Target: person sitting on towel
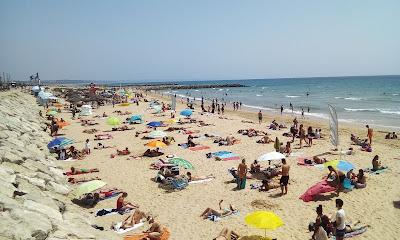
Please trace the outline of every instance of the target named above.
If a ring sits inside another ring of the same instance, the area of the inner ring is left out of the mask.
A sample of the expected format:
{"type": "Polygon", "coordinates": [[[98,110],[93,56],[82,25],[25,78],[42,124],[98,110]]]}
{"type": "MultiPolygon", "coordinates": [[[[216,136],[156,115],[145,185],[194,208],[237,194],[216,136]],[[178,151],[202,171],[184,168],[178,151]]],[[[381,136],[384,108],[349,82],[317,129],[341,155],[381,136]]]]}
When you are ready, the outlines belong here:
{"type": "Polygon", "coordinates": [[[379,161],[379,156],[377,155],[375,155],[372,161],[372,171],[375,171],[385,169],[384,165],[383,167],[381,161],[379,161]]]}
{"type": "Polygon", "coordinates": [[[125,198],[129,195],[125,192],[123,192],[121,196],[117,199],[117,203],[116,208],[118,211],[124,211],[128,209],[134,209],[139,207],[139,206],[126,201],[125,202],[125,198]]]}
{"type": "Polygon", "coordinates": [[[257,160],[253,160],[255,161],[251,164],[250,169],[250,173],[256,173],[260,172],[261,167],[257,160]]]}

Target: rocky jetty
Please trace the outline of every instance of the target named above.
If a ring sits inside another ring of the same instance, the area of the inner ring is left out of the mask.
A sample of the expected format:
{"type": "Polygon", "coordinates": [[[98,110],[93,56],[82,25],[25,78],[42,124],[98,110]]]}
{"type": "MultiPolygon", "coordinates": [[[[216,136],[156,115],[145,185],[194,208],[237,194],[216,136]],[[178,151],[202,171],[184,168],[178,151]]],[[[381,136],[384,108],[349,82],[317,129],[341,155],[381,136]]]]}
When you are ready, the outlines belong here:
{"type": "Polygon", "coordinates": [[[17,91],[0,93],[0,223],[0,239],[34,239],[41,240],[46,239],[50,240],[63,239],[116,239],[115,235],[97,230],[91,227],[91,217],[81,211],[67,196],[70,189],[62,170],[58,165],[55,158],[47,149],[47,144],[51,139],[47,133],[42,130],[45,126],[38,113],[40,109],[36,104],[34,96],[17,91]]]}
{"type": "Polygon", "coordinates": [[[188,89],[200,89],[219,88],[232,88],[243,87],[247,87],[247,86],[240,84],[201,84],[195,85],[197,84],[191,85],[190,85],[170,84],[162,85],[154,85],[138,86],[136,87],[146,90],[169,90],[188,89]]]}

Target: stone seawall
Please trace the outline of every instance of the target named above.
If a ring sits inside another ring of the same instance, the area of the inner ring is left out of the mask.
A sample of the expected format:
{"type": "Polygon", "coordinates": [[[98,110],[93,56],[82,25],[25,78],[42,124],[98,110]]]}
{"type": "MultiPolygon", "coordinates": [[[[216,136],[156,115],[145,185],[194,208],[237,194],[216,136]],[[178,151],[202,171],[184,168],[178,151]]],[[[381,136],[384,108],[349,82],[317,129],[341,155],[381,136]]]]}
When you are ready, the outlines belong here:
{"type": "Polygon", "coordinates": [[[33,96],[19,91],[0,92],[0,239],[46,239],[50,240],[61,239],[115,239],[117,236],[94,229],[91,225],[91,216],[84,213],[75,205],[71,203],[67,195],[70,190],[62,171],[59,167],[55,158],[47,149],[47,144],[51,139],[48,134],[42,130],[46,126],[38,113],[41,108],[37,105],[33,96]]]}

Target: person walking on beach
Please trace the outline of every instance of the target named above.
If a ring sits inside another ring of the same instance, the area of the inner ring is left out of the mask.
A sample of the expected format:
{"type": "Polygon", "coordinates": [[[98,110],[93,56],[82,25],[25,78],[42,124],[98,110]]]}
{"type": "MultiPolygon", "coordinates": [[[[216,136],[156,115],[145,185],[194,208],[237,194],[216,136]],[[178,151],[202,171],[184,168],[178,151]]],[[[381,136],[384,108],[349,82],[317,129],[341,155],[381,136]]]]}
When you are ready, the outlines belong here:
{"type": "Polygon", "coordinates": [[[71,112],[72,110],[72,119],[75,119],[76,109],[73,105],[71,112]]]}
{"type": "Polygon", "coordinates": [[[372,145],[373,130],[373,129],[368,126],[370,125],[366,125],[367,131],[367,135],[369,142],[370,145],[372,145]]]}
{"type": "Polygon", "coordinates": [[[310,107],[307,107],[307,112],[310,113],[310,107]]]}
{"type": "Polygon", "coordinates": [[[290,108],[293,114],[293,106],[291,102],[290,103],[290,108]]]}
{"type": "Polygon", "coordinates": [[[86,139],[85,144],[85,148],[84,148],[87,155],[89,155],[91,151],[90,148],[90,144],[89,139],[86,139]]]}
{"type": "Polygon", "coordinates": [[[293,125],[295,129],[296,128],[297,130],[298,125],[298,121],[296,117],[295,117],[293,121],[293,125]]]}
{"type": "Polygon", "coordinates": [[[290,166],[287,164],[286,159],[283,158],[282,160],[281,175],[282,175],[280,181],[281,191],[282,195],[287,194],[288,190],[288,185],[287,187],[289,180],[289,174],[290,166]]]}
{"type": "Polygon", "coordinates": [[[302,117],[304,120],[304,109],[302,107],[301,112],[302,117]]]}
{"type": "Polygon", "coordinates": [[[302,148],[302,144],[303,140],[307,143],[306,138],[305,131],[303,127],[303,124],[301,124],[299,128],[299,141],[300,149],[302,148]]]}
{"type": "Polygon", "coordinates": [[[345,216],[345,212],[343,208],[343,200],[339,199],[335,199],[336,207],[338,210],[335,215],[334,223],[335,223],[336,228],[335,237],[336,235],[336,240],[343,240],[346,232],[345,216]]]}
{"type": "Polygon", "coordinates": [[[241,109],[242,103],[243,102],[239,102],[240,109],[241,109]]]}
{"type": "Polygon", "coordinates": [[[222,104],[221,109],[222,116],[224,113],[224,105],[226,104],[222,104]]]}
{"type": "Polygon", "coordinates": [[[261,125],[262,121],[263,115],[261,111],[261,109],[258,114],[259,125],[260,123],[261,125]]]}
{"type": "Polygon", "coordinates": [[[282,116],[284,108],[282,104],[280,108],[281,114],[282,116]]]}
{"type": "Polygon", "coordinates": [[[238,169],[237,189],[240,190],[245,188],[246,183],[247,167],[245,159],[242,159],[242,162],[239,164],[238,169]]]}

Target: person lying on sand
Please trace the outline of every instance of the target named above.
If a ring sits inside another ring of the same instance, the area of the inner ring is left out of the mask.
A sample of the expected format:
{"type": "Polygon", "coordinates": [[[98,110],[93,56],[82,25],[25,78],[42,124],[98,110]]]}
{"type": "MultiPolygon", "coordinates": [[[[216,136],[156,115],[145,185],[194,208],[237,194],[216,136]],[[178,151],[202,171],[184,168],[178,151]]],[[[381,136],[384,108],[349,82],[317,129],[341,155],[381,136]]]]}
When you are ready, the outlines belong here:
{"type": "MultiPolygon", "coordinates": [[[[141,222],[144,219],[146,219],[146,214],[143,212],[137,209],[135,212],[123,220],[120,229],[125,229],[130,228],[141,222]]],[[[113,228],[113,225],[112,226],[113,228]]]]}
{"type": "Polygon", "coordinates": [[[176,142],[175,141],[174,137],[170,136],[165,136],[167,137],[163,137],[162,142],[166,144],[166,145],[170,145],[172,142],[176,142]]]}
{"type": "Polygon", "coordinates": [[[147,235],[146,237],[142,238],[142,240],[157,240],[161,239],[162,234],[164,229],[163,228],[159,223],[153,222],[149,229],[143,232],[144,233],[148,234],[147,235]]]}
{"type": "Polygon", "coordinates": [[[127,146],[124,150],[118,150],[117,148],[116,152],[117,150],[117,155],[129,155],[131,153],[128,148],[127,146]]]}
{"type": "Polygon", "coordinates": [[[98,177],[95,177],[91,178],[78,178],[80,179],[74,178],[68,178],[68,182],[74,184],[86,182],[96,180],[100,180],[102,179],[98,177]]]}
{"type": "Polygon", "coordinates": [[[135,137],[137,137],[141,134],[150,133],[150,131],[146,130],[144,131],[136,131],[135,133],[135,137]]]}
{"type": "Polygon", "coordinates": [[[259,191],[268,191],[272,189],[275,189],[280,188],[280,184],[279,180],[275,179],[276,178],[272,178],[268,180],[266,179],[262,180],[262,184],[259,189],[259,191]]]}
{"type": "Polygon", "coordinates": [[[215,176],[211,174],[206,176],[192,176],[191,172],[187,172],[187,174],[186,174],[188,182],[194,181],[198,181],[210,179],[214,179],[215,177],[215,176]]]}
{"type": "Polygon", "coordinates": [[[225,208],[223,209],[221,205],[223,201],[224,200],[220,200],[219,205],[219,210],[215,210],[211,208],[207,208],[200,216],[201,217],[204,219],[207,219],[209,216],[214,215],[212,216],[223,217],[228,216],[232,214],[238,210],[231,204],[230,203],[229,208],[225,208]]]}
{"type": "Polygon", "coordinates": [[[123,131],[132,130],[135,128],[133,127],[129,128],[127,125],[123,125],[120,127],[114,128],[113,127],[111,131],[123,131]]]}
{"type": "Polygon", "coordinates": [[[100,134],[96,134],[94,140],[106,140],[111,139],[113,138],[111,134],[106,133],[102,133],[100,134]]]}
{"type": "Polygon", "coordinates": [[[272,139],[271,140],[267,134],[265,134],[261,139],[257,141],[257,143],[266,144],[274,142],[272,139]]]}
{"type": "Polygon", "coordinates": [[[70,174],[73,175],[85,173],[88,173],[99,172],[99,170],[97,168],[89,169],[84,168],[78,169],[73,168],[75,167],[71,167],[70,170],[70,174]]]}
{"type": "Polygon", "coordinates": [[[160,156],[164,154],[165,153],[161,152],[159,148],[157,148],[154,150],[148,149],[144,152],[142,156],[149,157],[155,157],[160,156]]]}
{"type": "Polygon", "coordinates": [[[121,196],[117,199],[116,208],[119,211],[123,211],[129,209],[134,209],[139,208],[139,206],[135,204],[133,204],[129,202],[125,201],[125,198],[129,195],[125,192],[123,192],[121,196]]]}
{"type": "Polygon", "coordinates": [[[84,126],[90,126],[97,125],[100,124],[92,120],[85,120],[81,119],[81,125],[84,126]]]}
{"type": "Polygon", "coordinates": [[[240,238],[240,236],[239,234],[224,227],[216,238],[212,239],[215,240],[236,240],[240,238]]]}
{"type": "Polygon", "coordinates": [[[93,148],[98,150],[102,149],[112,148],[114,147],[103,145],[102,143],[98,143],[96,147],[93,148]]]}

